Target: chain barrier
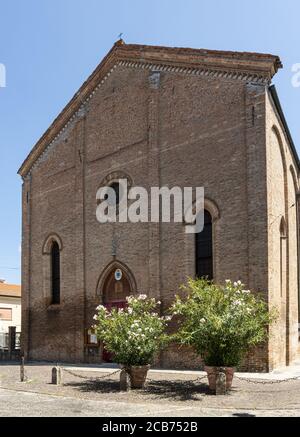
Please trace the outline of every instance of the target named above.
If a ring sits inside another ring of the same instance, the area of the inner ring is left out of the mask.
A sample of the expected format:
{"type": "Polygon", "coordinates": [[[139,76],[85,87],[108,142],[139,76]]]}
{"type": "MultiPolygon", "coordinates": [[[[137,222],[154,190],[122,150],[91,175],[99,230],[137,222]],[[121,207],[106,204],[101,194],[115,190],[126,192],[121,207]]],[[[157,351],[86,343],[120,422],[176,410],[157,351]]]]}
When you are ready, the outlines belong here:
{"type": "Polygon", "coordinates": [[[236,374],[234,377],[241,381],[245,381],[249,383],[257,384],[261,384],[265,385],[270,384],[278,384],[292,381],[296,380],[300,380],[300,376],[288,378],[289,379],[277,380],[256,380],[244,377],[238,377],[236,374]]]}
{"type": "MultiPolygon", "coordinates": [[[[70,370],[64,367],[61,367],[62,370],[70,375],[81,379],[90,380],[101,380],[106,378],[117,374],[121,372],[122,369],[119,369],[114,372],[106,374],[100,377],[94,377],[84,376],[70,370]]],[[[197,377],[196,379],[192,380],[188,380],[185,382],[198,382],[202,380],[207,378],[207,376],[205,375],[201,377],[197,377]]],[[[160,380],[158,380],[147,377],[147,381],[150,382],[156,382],[160,380]]]]}
{"type": "MultiPolygon", "coordinates": [[[[238,380],[250,383],[257,384],[267,385],[268,384],[277,384],[298,380],[300,380],[300,376],[292,377],[287,379],[279,380],[257,380],[244,377],[240,377],[234,374],[234,378],[238,379],[238,380]]],[[[192,380],[186,380],[182,382],[199,382],[205,379],[207,379],[207,375],[205,375],[192,380]]],[[[157,380],[147,378],[147,381],[154,382],[160,381],[158,380],[157,380]]]]}
{"type": "Polygon", "coordinates": [[[67,369],[63,367],[61,367],[62,370],[67,373],[75,377],[86,380],[94,380],[98,381],[114,375],[121,372],[121,369],[119,369],[114,372],[106,374],[100,377],[94,377],[84,376],[67,369]]]}
{"type": "MultiPolygon", "coordinates": [[[[184,380],[180,380],[180,382],[198,382],[204,379],[207,379],[207,375],[203,375],[205,376],[194,378],[196,379],[190,380],[192,379],[184,380]]],[[[160,380],[149,378],[147,376],[147,381],[152,382],[159,382],[160,380]]],[[[176,382],[176,380],[171,381],[174,382],[176,382]]]]}
{"type": "Polygon", "coordinates": [[[207,375],[203,375],[205,376],[199,377],[193,380],[188,380],[192,382],[197,382],[201,381],[205,379],[207,379],[207,375]]]}
{"type": "MultiPolygon", "coordinates": [[[[292,381],[300,380],[300,376],[292,377],[287,379],[277,380],[260,380],[243,377],[241,377],[234,375],[235,378],[241,381],[248,382],[248,383],[257,384],[268,385],[284,383],[292,381]]],[[[122,369],[119,369],[114,372],[106,374],[100,377],[94,377],[84,376],[72,371],[65,368],[66,367],[61,367],[62,370],[70,375],[81,379],[90,380],[102,380],[106,378],[120,373],[122,369]]],[[[185,382],[199,382],[205,379],[207,379],[207,375],[191,380],[183,381],[185,382]]],[[[159,380],[147,377],[147,382],[158,382],[159,380]]]]}

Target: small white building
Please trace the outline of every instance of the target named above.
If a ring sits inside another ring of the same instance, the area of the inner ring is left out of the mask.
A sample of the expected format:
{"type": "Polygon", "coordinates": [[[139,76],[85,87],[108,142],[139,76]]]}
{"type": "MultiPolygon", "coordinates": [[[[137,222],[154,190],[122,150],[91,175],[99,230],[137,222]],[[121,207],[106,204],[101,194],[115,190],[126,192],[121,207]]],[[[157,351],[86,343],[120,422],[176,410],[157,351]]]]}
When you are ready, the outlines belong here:
{"type": "Polygon", "coordinates": [[[0,334],[7,333],[10,326],[15,326],[17,332],[21,332],[21,285],[16,285],[8,284],[3,280],[0,279],[0,334]]]}

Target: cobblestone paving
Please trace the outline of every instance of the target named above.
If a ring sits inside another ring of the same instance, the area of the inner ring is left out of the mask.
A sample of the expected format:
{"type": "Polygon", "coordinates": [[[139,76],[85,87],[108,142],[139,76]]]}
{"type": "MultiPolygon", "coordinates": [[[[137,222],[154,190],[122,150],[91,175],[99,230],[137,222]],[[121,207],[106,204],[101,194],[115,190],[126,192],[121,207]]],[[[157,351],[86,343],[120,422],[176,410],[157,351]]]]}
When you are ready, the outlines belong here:
{"type": "Polygon", "coordinates": [[[158,416],[216,416],[220,415],[231,416],[251,415],[260,416],[300,416],[300,380],[275,384],[255,384],[239,380],[235,378],[231,392],[225,396],[214,396],[209,393],[206,379],[199,381],[195,375],[150,372],[146,389],[141,391],[119,392],[119,374],[105,376],[104,372],[87,371],[78,368],[73,372],[76,376],[63,370],[63,384],[59,386],[51,385],[51,373],[52,365],[26,365],[27,382],[23,383],[19,382],[20,369],[18,365],[10,365],[0,364],[0,384],[1,416],[14,415],[17,410],[19,415],[40,415],[60,416],[64,415],[103,416],[149,415],[158,416]]]}

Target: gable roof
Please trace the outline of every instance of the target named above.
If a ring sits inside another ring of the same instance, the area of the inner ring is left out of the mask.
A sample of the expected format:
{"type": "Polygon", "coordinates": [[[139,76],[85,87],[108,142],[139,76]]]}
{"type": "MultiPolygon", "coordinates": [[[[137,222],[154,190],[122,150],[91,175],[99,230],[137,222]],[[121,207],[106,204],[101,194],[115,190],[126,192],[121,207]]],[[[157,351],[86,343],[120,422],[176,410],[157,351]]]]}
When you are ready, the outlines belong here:
{"type": "Polygon", "coordinates": [[[80,88],[39,140],[23,163],[18,172],[23,178],[27,175],[33,165],[51,142],[53,142],[74,116],[91,96],[97,86],[102,83],[117,65],[125,65],[156,70],[186,72],[192,74],[199,74],[229,77],[263,83],[269,83],[274,75],[282,65],[279,57],[274,55],[257,53],[224,51],[184,48],[177,48],[131,44],[126,44],[119,39],[98,66],[80,88]]]}
{"type": "Polygon", "coordinates": [[[10,297],[21,298],[21,286],[12,284],[2,283],[0,281],[0,297],[10,297]]]}

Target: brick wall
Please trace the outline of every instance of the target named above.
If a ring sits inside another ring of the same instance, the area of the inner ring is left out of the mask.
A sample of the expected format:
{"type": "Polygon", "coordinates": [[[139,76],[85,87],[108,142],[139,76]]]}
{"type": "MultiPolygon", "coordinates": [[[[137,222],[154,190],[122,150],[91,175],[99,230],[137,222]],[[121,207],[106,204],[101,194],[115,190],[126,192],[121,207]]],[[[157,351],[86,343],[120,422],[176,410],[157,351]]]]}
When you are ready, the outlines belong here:
{"type": "Polygon", "coordinates": [[[297,166],[290,150],[282,124],[275,108],[267,94],[266,101],[267,166],[268,206],[268,258],[269,304],[276,307],[280,314],[277,322],[271,329],[271,335],[269,348],[270,360],[270,368],[277,367],[291,363],[296,359],[298,344],[298,266],[297,247],[297,216],[296,193],[299,189],[299,182],[297,178],[297,166]],[[286,238],[280,238],[280,222],[284,218],[286,229],[286,238]]]}
{"type": "MultiPolygon", "coordinates": [[[[281,166],[275,168],[274,162],[279,156],[269,131],[271,109],[266,110],[266,90],[264,85],[255,86],[236,79],[214,78],[170,72],[153,73],[146,70],[118,66],[59,138],[51,146],[23,184],[23,346],[28,358],[65,361],[96,361],[101,359],[101,353],[89,358],[84,348],[84,329],[91,325],[96,305],[103,299],[98,288],[99,279],[109,263],[118,260],[129,268],[135,279],[137,290],[160,298],[167,307],[187,275],[194,275],[194,238],[187,234],[183,224],[99,224],[96,219],[96,193],[102,182],[111,173],[127,173],[134,184],[148,188],[155,185],[182,186],[204,186],[206,196],[216,208],[218,214],[214,221],[214,264],[216,281],[241,279],[249,288],[264,290],[271,303],[278,300],[277,248],[268,232],[271,214],[281,213],[283,198],[281,166]],[[44,243],[51,234],[57,234],[61,240],[62,303],[59,307],[49,306],[49,256],[43,252],[44,243]]],[[[276,349],[275,342],[249,353],[243,367],[252,370],[269,370],[269,358],[274,366],[282,362],[283,352],[276,349]]],[[[194,368],[201,366],[201,360],[188,350],[185,354],[171,347],[159,356],[160,365],[167,367],[194,368]]],[[[293,357],[295,346],[295,315],[294,298],[291,293],[289,328],[291,333],[290,350],[293,357]]],[[[274,332],[284,337],[284,308],[282,318],[274,332]]],[[[295,217],[289,216],[290,241],[295,233],[295,217]]],[[[288,254],[290,260],[295,258],[295,244],[290,243],[288,254]]],[[[295,270],[290,269],[291,290],[295,283],[295,270]]],[[[289,187],[288,196],[293,197],[293,190],[289,187]]]]}

